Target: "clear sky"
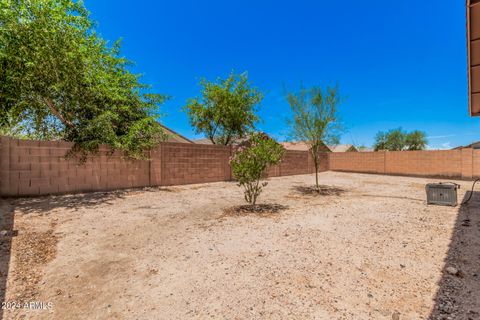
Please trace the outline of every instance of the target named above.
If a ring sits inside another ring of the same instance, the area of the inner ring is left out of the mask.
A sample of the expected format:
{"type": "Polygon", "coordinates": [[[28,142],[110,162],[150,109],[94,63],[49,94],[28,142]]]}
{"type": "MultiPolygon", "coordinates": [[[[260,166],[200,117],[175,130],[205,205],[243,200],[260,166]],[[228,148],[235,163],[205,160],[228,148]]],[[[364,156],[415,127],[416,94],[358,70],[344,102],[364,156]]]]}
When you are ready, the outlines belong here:
{"type": "Polygon", "coordinates": [[[197,138],[181,108],[187,99],[199,95],[198,81],[202,77],[213,80],[218,76],[226,77],[232,69],[238,72],[248,71],[251,82],[266,93],[260,112],[262,120],[258,128],[283,141],[288,132],[285,122],[290,113],[282,91],[284,85],[291,90],[297,89],[302,81],[305,86],[339,84],[346,101],[341,107],[341,115],[347,129],[341,142],[370,146],[377,131],[400,127],[406,130],[420,129],[427,133],[430,148],[447,148],[480,140],[479,118],[470,118],[468,114],[465,9],[465,1],[453,0],[431,1],[406,0],[400,1],[335,1],[331,0],[261,1],[199,1],[119,0],[111,1],[85,0],[85,4],[98,24],[98,30],[108,41],[123,38],[123,55],[137,63],[133,71],[144,74],[143,82],[152,84],[156,92],[168,94],[174,98],[163,106],[163,124],[190,138],[197,138]]]}

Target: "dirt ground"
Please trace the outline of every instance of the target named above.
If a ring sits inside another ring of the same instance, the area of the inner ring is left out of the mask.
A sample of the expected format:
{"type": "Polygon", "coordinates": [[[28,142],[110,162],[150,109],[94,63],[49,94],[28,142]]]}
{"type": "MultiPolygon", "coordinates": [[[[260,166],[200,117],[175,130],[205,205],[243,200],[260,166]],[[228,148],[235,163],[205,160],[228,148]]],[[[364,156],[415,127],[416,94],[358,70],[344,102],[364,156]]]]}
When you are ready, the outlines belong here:
{"type": "MultiPolygon", "coordinates": [[[[308,188],[314,181],[314,175],[273,178],[259,199],[260,203],[270,205],[265,212],[251,213],[231,207],[244,204],[242,190],[233,183],[227,182],[119,192],[7,200],[3,200],[1,208],[3,217],[1,275],[4,280],[4,319],[256,319],[480,319],[480,244],[479,193],[468,205],[455,207],[426,206],[424,183],[440,180],[345,173],[326,172],[319,175],[324,186],[320,195],[310,194],[308,188]],[[38,304],[26,306],[22,303],[33,301],[38,304]]],[[[457,182],[461,184],[459,200],[463,198],[471,182],[457,182]]]]}

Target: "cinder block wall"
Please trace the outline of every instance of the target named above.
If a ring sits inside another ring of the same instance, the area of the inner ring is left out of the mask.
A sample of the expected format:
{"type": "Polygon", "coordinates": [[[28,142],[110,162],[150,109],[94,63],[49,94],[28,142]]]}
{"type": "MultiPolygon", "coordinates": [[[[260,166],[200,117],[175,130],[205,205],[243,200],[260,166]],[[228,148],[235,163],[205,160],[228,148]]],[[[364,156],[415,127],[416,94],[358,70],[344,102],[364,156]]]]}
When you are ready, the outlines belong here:
{"type": "MultiPolygon", "coordinates": [[[[0,142],[0,196],[26,196],[110,190],[137,187],[188,184],[232,180],[231,169],[229,165],[229,160],[232,151],[230,147],[176,143],[162,143],[157,149],[150,151],[149,160],[141,161],[125,160],[120,152],[110,153],[109,149],[105,147],[100,148],[98,155],[88,157],[86,163],[81,164],[75,159],[69,159],[65,157],[73,144],[59,141],[52,142],[23,140],[1,137],[0,142]]],[[[287,151],[286,155],[281,164],[270,169],[267,176],[278,176],[313,173],[313,163],[308,152],[296,151],[287,151]]],[[[328,159],[327,155],[322,155],[322,171],[328,170],[328,159]]]]}
{"type": "Polygon", "coordinates": [[[309,167],[309,153],[302,151],[295,151],[289,150],[285,155],[282,161],[279,165],[279,175],[284,176],[295,175],[308,173],[311,171],[309,167]]]}
{"type": "Polygon", "coordinates": [[[80,164],[78,160],[65,157],[72,144],[60,141],[50,142],[12,139],[2,136],[1,153],[1,179],[2,195],[11,196],[50,194],[91,191],[110,190],[121,188],[137,187],[149,185],[149,161],[125,161],[119,152],[111,154],[108,149],[104,147],[100,148],[98,155],[93,157],[89,157],[84,164],[80,164]]]}
{"type": "Polygon", "coordinates": [[[176,143],[165,143],[160,146],[161,169],[160,167],[161,176],[160,185],[174,185],[198,183],[221,181],[227,181],[231,179],[231,170],[229,164],[229,158],[231,154],[231,148],[223,146],[176,143]]]}
{"type": "Polygon", "coordinates": [[[463,150],[427,151],[401,151],[391,152],[387,151],[375,152],[361,152],[329,153],[329,169],[335,171],[357,172],[415,176],[456,178],[469,180],[480,176],[480,150],[462,149],[463,150]]]}
{"type": "Polygon", "coordinates": [[[479,178],[480,176],[480,150],[471,150],[472,154],[472,171],[471,169],[472,175],[471,173],[472,178],[479,178]]]}
{"type": "Polygon", "coordinates": [[[462,177],[462,161],[464,160],[469,162],[471,168],[471,153],[463,159],[462,154],[462,150],[449,150],[445,151],[407,151],[385,152],[385,174],[421,176],[462,177]]]}
{"type": "MultiPolygon", "coordinates": [[[[107,147],[101,147],[97,155],[89,157],[85,163],[81,164],[75,159],[69,159],[65,157],[72,144],[58,141],[53,142],[22,140],[0,137],[0,196],[24,196],[110,190],[137,187],[186,184],[233,180],[229,160],[232,152],[231,147],[174,143],[164,143],[150,153],[150,160],[134,161],[125,159],[120,152],[111,153],[107,147]]],[[[370,152],[320,153],[320,172],[325,170],[401,175],[418,176],[430,176],[469,179],[480,177],[480,150],[464,149],[460,150],[436,151],[370,152]]],[[[288,150],[280,165],[272,167],[267,174],[269,177],[314,173],[313,160],[309,152],[288,150]]]]}
{"type": "Polygon", "coordinates": [[[349,172],[372,173],[376,173],[385,174],[385,152],[343,152],[341,153],[331,153],[328,155],[329,161],[329,169],[333,171],[345,171],[349,172]]]}

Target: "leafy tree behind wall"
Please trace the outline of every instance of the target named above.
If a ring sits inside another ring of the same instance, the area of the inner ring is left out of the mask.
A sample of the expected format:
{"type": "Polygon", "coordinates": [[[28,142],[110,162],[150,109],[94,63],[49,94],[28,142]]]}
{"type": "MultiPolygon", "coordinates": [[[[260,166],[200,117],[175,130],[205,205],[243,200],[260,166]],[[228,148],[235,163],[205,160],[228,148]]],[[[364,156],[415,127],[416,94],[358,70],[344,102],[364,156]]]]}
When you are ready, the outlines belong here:
{"type": "Polygon", "coordinates": [[[302,87],[297,93],[287,93],[287,100],[293,112],[293,118],[288,123],[291,129],[290,137],[294,140],[301,141],[308,145],[314,161],[316,177],[316,187],[319,192],[318,174],[319,162],[319,153],[323,144],[332,145],[338,144],[340,134],[342,130],[338,117],[338,107],[341,101],[339,93],[338,87],[328,87],[324,90],[318,87],[306,88],[302,87]]]}
{"type": "Polygon", "coordinates": [[[428,141],[424,132],[417,130],[416,130],[407,134],[405,139],[406,143],[406,148],[409,150],[423,150],[427,147],[428,141]]]}
{"type": "Polygon", "coordinates": [[[139,76],[129,71],[130,62],[120,55],[120,41],[115,42],[111,47],[97,34],[82,1],[66,0],[14,0],[1,2],[0,19],[0,123],[3,132],[17,133],[39,139],[62,139],[75,142],[74,150],[84,153],[96,150],[100,144],[107,144],[116,149],[124,150],[133,157],[142,157],[144,150],[154,146],[166,136],[155,118],[159,105],[165,100],[165,96],[146,92],[149,87],[139,82],[139,76]]]}
{"type": "Polygon", "coordinates": [[[375,151],[384,150],[392,151],[413,150],[424,150],[427,145],[427,141],[425,133],[421,131],[416,130],[409,133],[404,131],[400,128],[396,128],[385,132],[379,131],[375,137],[375,142],[374,147],[375,151]]]}
{"type": "Polygon", "coordinates": [[[228,78],[224,79],[219,78],[216,82],[211,82],[204,79],[200,82],[202,89],[202,96],[189,100],[184,109],[187,113],[189,117],[191,125],[195,128],[196,132],[204,134],[213,144],[227,145],[231,144],[240,138],[244,138],[248,132],[253,131],[255,123],[259,120],[256,114],[256,109],[263,98],[263,94],[249,83],[247,74],[245,73],[238,75],[231,73],[228,78]]]}

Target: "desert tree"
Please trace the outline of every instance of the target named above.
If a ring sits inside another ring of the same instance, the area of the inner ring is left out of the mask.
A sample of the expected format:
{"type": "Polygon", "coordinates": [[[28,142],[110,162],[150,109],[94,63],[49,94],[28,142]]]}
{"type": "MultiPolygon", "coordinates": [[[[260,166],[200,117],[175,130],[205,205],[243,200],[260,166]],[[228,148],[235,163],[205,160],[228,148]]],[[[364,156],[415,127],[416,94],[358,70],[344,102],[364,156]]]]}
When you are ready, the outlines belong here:
{"type": "Polygon", "coordinates": [[[383,131],[379,131],[375,136],[375,142],[373,146],[375,151],[387,150],[387,133],[386,133],[383,131]]]}
{"type": "Polygon", "coordinates": [[[149,86],[140,82],[140,76],[129,71],[131,63],[120,55],[120,42],[116,41],[111,46],[95,32],[95,24],[81,1],[67,0],[23,0],[19,1],[2,1],[0,13],[0,123],[2,132],[39,139],[59,139],[75,142],[72,150],[84,153],[95,152],[102,143],[116,149],[122,150],[132,157],[143,157],[145,149],[151,148],[166,137],[156,119],[159,107],[167,97],[149,92],[149,86]]]}
{"type": "Polygon", "coordinates": [[[427,145],[427,141],[425,133],[421,131],[415,130],[411,132],[407,132],[399,128],[396,129],[392,129],[386,132],[381,131],[376,134],[375,139],[374,147],[375,151],[383,150],[392,151],[415,150],[424,150],[427,145]]]}
{"type": "Polygon", "coordinates": [[[248,132],[253,131],[255,123],[259,120],[256,114],[257,108],[263,98],[263,94],[249,83],[247,73],[237,75],[232,72],[226,79],[218,78],[216,82],[211,82],[205,79],[201,79],[200,86],[202,87],[201,96],[189,100],[184,108],[187,113],[191,124],[195,129],[196,133],[204,134],[213,144],[228,145],[233,143],[238,139],[244,138],[248,132]]]}
{"type": "Polygon", "coordinates": [[[233,155],[230,161],[233,176],[240,186],[244,187],[244,198],[250,205],[255,205],[258,197],[268,182],[261,182],[261,180],[270,166],[278,164],[281,160],[285,152],[284,148],[274,140],[263,133],[252,133],[250,137],[235,147],[233,155]]]}
{"type": "Polygon", "coordinates": [[[287,93],[287,100],[292,110],[293,116],[288,122],[290,129],[290,137],[292,140],[301,141],[308,145],[310,151],[314,162],[316,179],[316,189],[319,190],[318,171],[320,162],[319,155],[321,148],[324,144],[333,145],[338,144],[342,127],[339,121],[338,112],[338,107],[341,101],[339,93],[338,86],[333,87],[329,86],[323,90],[319,87],[315,87],[307,88],[301,87],[299,91],[287,93]]]}
{"type": "Polygon", "coordinates": [[[393,151],[399,151],[404,150],[406,143],[406,133],[400,128],[396,128],[398,129],[393,129],[387,132],[386,137],[386,150],[393,151]]]}
{"type": "Polygon", "coordinates": [[[423,131],[415,130],[407,134],[405,140],[406,142],[406,146],[407,150],[422,150],[426,149],[428,142],[426,135],[423,131]]]}

